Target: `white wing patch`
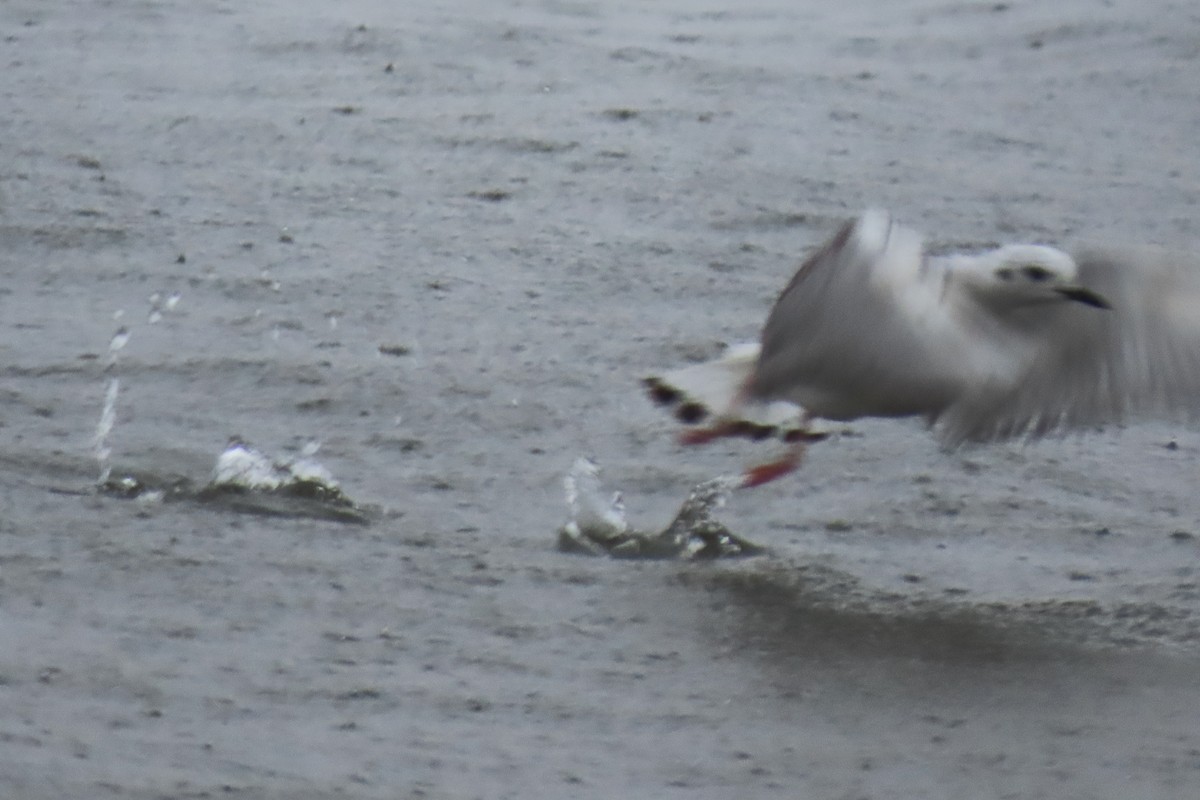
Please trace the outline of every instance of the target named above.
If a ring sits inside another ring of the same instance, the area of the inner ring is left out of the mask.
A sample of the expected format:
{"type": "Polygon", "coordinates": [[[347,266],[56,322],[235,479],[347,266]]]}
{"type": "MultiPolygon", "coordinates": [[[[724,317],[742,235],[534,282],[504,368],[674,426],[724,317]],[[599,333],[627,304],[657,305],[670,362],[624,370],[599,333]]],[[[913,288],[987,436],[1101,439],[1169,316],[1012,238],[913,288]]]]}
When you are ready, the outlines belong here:
{"type": "Polygon", "coordinates": [[[753,439],[779,438],[789,441],[802,434],[812,435],[813,431],[803,424],[803,409],[794,403],[783,401],[760,402],[743,398],[741,390],[752,375],[757,364],[760,347],[756,342],[731,346],[720,358],[645,378],[643,382],[652,399],[657,403],[671,409],[676,417],[687,425],[717,420],[733,423],[741,435],[753,439]]]}

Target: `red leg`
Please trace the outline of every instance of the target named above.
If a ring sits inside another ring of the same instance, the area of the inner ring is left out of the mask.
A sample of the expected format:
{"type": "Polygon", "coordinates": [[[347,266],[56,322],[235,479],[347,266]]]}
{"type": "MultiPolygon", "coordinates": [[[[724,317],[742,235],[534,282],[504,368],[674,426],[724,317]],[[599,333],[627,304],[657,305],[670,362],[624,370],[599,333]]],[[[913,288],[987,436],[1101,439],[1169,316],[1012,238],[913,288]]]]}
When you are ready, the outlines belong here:
{"type": "Polygon", "coordinates": [[[741,488],[753,488],[767,483],[795,471],[800,465],[807,446],[804,442],[797,442],[790,447],[784,456],[777,460],[748,468],[743,474],[741,488]]]}
{"type": "Polygon", "coordinates": [[[681,432],[679,436],[679,443],[685,445],[699,445],[709,443],[717,439],[737,435],[738,431],[736,425],[729,421],[719,421],[710,426],[687,429],[681,432]]]}
{"type": "Polygon", "coordinates": [[[679,442],[684,445],[697,445],[706,444],[720,438],[743,435],[745,426],[735,419],[738,411],[745,403],[748,395],[751,379],[746,380],[739,388],[729,405],[713,423],[708,426],[689,429],[682,432],[679,437],[679,442]]]}

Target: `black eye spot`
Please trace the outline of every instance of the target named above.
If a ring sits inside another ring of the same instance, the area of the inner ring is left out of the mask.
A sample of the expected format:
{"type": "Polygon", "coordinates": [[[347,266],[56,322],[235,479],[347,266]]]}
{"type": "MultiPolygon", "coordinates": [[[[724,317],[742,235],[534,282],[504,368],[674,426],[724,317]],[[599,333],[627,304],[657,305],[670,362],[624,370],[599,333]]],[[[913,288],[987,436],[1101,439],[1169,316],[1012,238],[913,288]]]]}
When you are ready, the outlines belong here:
{"type": "Polygon", "coordinates": [[[1022,268],[1022,275],[1028,280],[1034,282],[1043,282],[1053,278],[1053,273],[1049,270],[1037,265],[1029,265],[1022,268]]]}
{"type": "Polygon", "coordinates": [[[996,277],[1001,280],[1006,282],[1011,281],[1014,277],[1014,273],[1012,269],[1008,268],[1003,268],[996,270],[996,277]]]}

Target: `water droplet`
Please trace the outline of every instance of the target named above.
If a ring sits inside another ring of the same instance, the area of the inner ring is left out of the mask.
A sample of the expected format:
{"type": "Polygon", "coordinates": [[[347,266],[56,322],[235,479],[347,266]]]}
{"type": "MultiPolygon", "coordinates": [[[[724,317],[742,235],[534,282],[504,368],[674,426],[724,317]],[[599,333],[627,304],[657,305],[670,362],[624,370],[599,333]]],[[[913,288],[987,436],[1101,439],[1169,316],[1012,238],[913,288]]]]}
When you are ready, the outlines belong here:
{"type": "Polygon", "coordinates": [[[109,350],[111,354],[115,354],[127,345],[130,334],[127,328],[122,326],[115,334],[110,342],[109,350]]]}

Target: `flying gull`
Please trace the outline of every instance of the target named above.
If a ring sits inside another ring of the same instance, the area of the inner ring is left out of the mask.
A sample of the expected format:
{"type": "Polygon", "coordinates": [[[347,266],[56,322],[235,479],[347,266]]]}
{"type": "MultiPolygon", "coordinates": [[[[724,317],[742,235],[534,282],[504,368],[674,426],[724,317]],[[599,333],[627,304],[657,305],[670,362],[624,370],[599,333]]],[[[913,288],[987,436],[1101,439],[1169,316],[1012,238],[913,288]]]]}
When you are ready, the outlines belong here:
{"type": "Polygon", "coordinates": [[[847,223],[801,266],[771,309],[758,343],[733,347],[719,359],[645,379],[654,400],[673,407],[682,422],[704,424],[686,431],[681,440],[694,445],[725,436],[780,437],[790,444],[782,458],[746,470],[742,486],[761,485],[797,468],[807,443],[821,436],[809,426],[817,419],[843,421],[866,417],[917,417],[925,419],[945,446],[1040,436],[1147,416],[1194,422],[1200,415],[1200,267],[1196,260],[1158,250],[1085,249],[1072,254],[1042,245],[1010,245],[976,255],[929,256],[919,234],[894,222],[887,212],[872,210],[847,223]]]}

